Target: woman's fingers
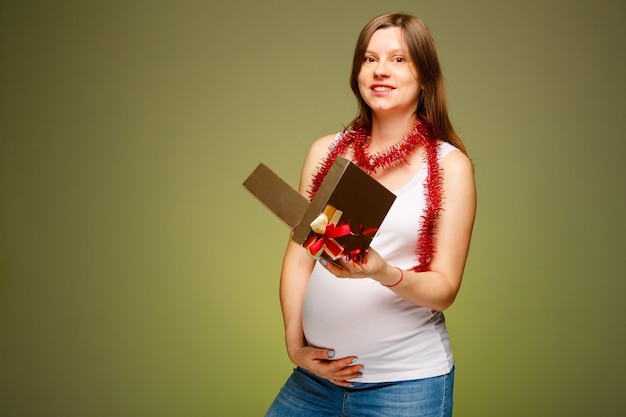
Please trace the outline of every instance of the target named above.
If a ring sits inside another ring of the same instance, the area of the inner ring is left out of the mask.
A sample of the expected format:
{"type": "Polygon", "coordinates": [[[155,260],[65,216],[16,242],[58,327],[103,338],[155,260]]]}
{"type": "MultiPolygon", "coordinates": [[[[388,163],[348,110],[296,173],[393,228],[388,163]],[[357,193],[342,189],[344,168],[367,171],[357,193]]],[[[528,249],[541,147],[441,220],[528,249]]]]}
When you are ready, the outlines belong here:
{"type": "Polygon", "coordinates": [[[331,378],[327,378],[336,385],[348,387],[352,385],[351,380],[361,377],[363,367],[360,365],[352,365],[342,369],[334,374],[331,378]]]}
{"type": "Polygon", "coordinates": [[[364,278],[367,274],[363,265],[356,263],[348,258],[339,258],[338,261],[342,264],[342,268],[329,261],[323,258],[319,258],[319,262],[332,274],[339,278],[364,278]]]}
{"type": "Polygon", "coordinates": [[[320,373],[321,376],[337,385],[347,387],[353,384],[348,381],[360,377],[362,373],[363,366],[359,364],[354,364],[358,361],[356,357],[347,357],[342,359],[324,362],[321,367],[323,368],[320,373]]]}
{"type": "Polygon", "coordinates": [[[335,359],[335,352],[333,349],[321,348],[316,348],[308,346],[301,348],[306,355],[301,356],[303,360],[299,365],[320,377],[326,379],[339,386],[349,387],[353,384],[348,381],[361,377],[363,370],[363,365],[357,363],[358,359],[355,355],[338,359],[335,359]]]}

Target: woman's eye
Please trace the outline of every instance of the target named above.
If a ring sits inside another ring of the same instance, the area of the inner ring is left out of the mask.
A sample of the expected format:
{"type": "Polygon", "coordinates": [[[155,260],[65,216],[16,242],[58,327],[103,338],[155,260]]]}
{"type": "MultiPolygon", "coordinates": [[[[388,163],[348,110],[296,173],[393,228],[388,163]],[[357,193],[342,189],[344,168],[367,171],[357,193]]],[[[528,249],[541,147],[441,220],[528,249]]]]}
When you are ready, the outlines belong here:
{"type": "Polygon", "coordinates": [[[406,59],[403,57],[395,57],[394,60],[396,63],[402,63],[406,62],[406,59]]]}
{"type": "Polygon", "coordinates": [[[375,58],[371,56],[365,56],[363,62],[368,63],[370,63],[375,62],[375,58]]]}

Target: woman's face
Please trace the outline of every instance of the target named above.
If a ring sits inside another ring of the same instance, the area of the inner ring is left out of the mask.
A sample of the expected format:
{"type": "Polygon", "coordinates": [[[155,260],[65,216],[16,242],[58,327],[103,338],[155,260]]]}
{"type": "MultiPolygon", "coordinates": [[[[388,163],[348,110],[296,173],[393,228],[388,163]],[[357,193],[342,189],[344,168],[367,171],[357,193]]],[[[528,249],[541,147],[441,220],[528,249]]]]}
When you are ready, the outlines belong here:
{"type": "Polygon", "coordinates": [[[399,27],[391,27],[376,30],[370,39],[358,77],[358,83],[360,94],[375,115],[393,114],[408,112],[413,115],[417,108],[418,97],[421,87],[419,83],[417,70],[411,60],[399,27]]]}

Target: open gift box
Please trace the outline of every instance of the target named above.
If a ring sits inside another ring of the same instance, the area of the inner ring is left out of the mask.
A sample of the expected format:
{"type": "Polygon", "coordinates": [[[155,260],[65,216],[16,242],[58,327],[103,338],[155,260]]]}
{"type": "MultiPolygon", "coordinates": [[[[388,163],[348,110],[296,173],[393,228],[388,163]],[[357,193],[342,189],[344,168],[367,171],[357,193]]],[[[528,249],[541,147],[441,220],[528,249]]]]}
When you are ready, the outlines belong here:
{"type": "Polygon", "coordinates": [[[356,260],[362,260],[371,241],[397,196],[347,159],[339,156],[334,162],[313,199],[310,202],[261,162],[244,182],[243,186],[292,230],[291,239],[307,249],[308,253],[315,258],[323,257],[341,267],[340,257],[347,256],[356,260]]]}

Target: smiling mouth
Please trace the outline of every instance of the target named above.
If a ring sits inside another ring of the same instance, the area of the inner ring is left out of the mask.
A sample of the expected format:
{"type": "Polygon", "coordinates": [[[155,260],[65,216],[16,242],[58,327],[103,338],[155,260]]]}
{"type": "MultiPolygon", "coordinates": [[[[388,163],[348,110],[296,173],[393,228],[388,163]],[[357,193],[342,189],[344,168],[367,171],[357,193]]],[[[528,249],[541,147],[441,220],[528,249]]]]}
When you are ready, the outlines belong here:
{"type": "Polygon", "coordinates": [[[390,87],[378,86],[371,88],[374,90],[372,91],[381,92],[390,91],[393,89],[390,87]]]}

